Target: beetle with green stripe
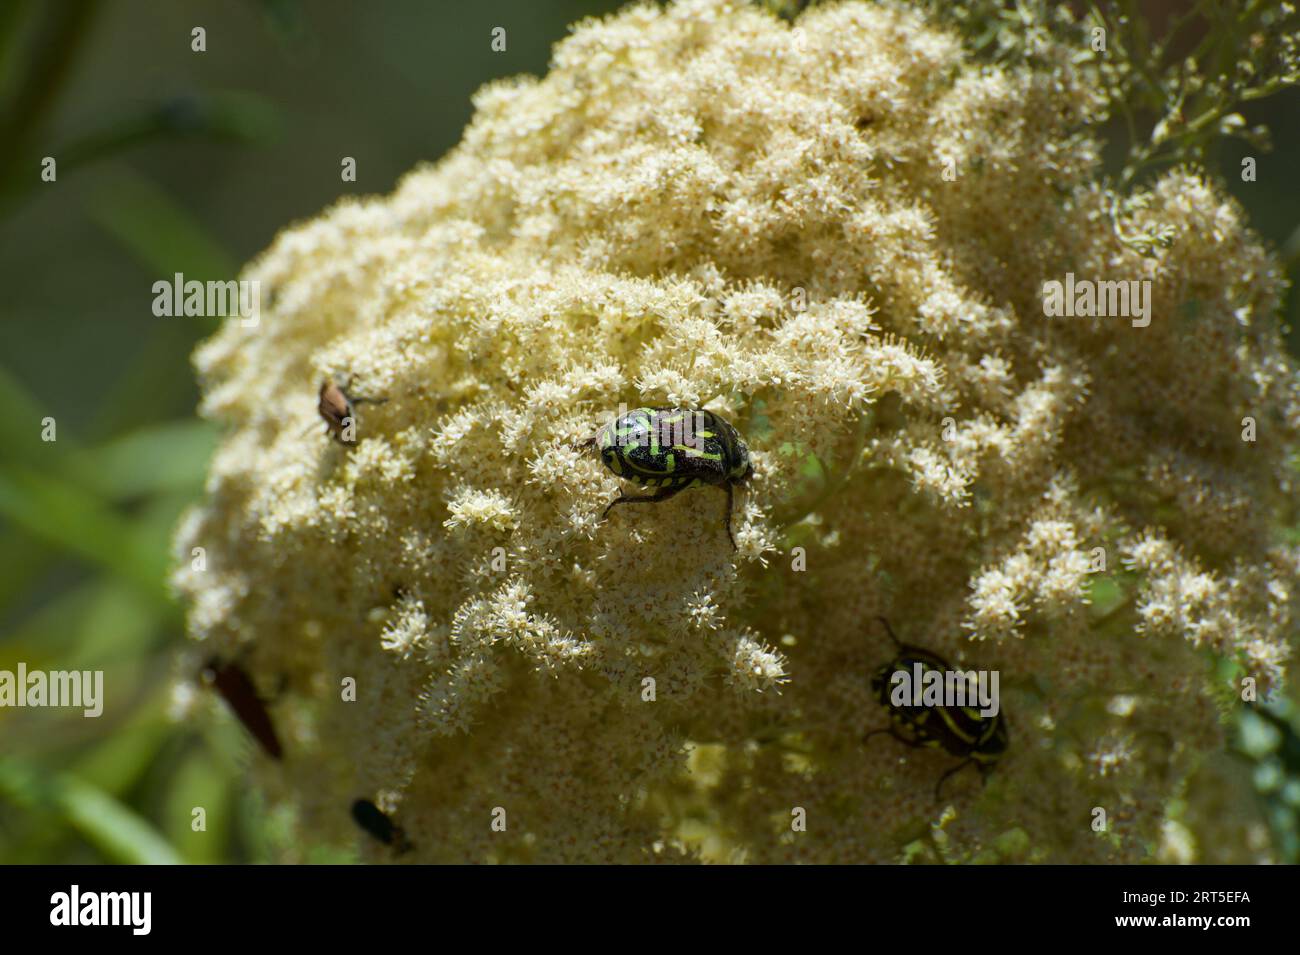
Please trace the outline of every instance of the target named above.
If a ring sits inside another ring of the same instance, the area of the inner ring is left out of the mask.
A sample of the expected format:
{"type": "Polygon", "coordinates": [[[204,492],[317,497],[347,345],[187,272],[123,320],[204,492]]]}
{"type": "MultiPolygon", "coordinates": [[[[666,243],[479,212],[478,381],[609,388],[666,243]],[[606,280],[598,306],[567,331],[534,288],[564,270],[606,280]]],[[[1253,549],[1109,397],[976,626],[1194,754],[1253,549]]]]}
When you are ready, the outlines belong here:
{"type": "Polygon", "coordinates": [[[742,486],[752,477],[753,471],[748,448],[736,430],[720,416],[710,411],[680,408],[643,408],[631,410],[607,424],[580,446],[597,448],[606,467],[614,474],[655,490],[653,494],[630,496],[622,493],[606,507],[603,517],[619,504],[664,502],[687,488],[709,485],[726,490],[727,504],[724,525],[732,547],[736,547],[731,524],[735,488],[742,486]]]}
{"type": "Polygon", "coordinates": [[[881,666],[872,677],[871,688],[881,704],[889,709],[891,724],[888,728],[874,730],[863,736],[863,742],[877,734],[887,734],[909,747],[941,748],[951,755],[963,757],[963,761],[942,774],[935,788],[935,798],[940,800],[943,782],[968,765],[975,765],[985,778],[1005,752],[1008,742],[1006,723],[1001,711],[985,716],[979,709],[962,705],[897,705],[890,699],[897,672],[905,672],[910,680],[914,674],[936,671],[946,677],[960,671],[935,653],[917,646],[901,643],[886,620],[881,616],[880,621],[896,647],[896,655],[890,662],[881,666]]]}

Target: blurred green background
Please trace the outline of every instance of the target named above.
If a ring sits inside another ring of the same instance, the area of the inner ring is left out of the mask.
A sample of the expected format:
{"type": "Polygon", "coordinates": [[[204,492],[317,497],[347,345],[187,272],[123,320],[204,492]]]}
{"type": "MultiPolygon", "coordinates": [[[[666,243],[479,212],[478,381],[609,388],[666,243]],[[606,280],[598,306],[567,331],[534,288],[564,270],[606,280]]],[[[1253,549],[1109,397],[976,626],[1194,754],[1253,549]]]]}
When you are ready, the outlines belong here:
{"type": "MultiPolygon", "coordinates": [[[[241,780],[251,746],[234,720],[175,722],[168,717],[174,649],[182,637],[182,614],[165,587],[172,530],[182,510],[199,496],[216,431],[192,417],[197,395],[188,356],[215,320],[154,317],[152,283],[181,271],[187,279],[229,279],[281,229],[347,194],[385,193],[417,162],[436,159],[455,143],[471,112],[469,96],[488,79],[546,70],[551,45],[581,16],[615,10],[620,2],[505,0],[460,4],[421,2],[112,2],[0,0],[0,537],[0,669],[103,669],[108,701],[99,720],[69,710],[0,708],[0,862],[331,861],[346,858],[291,844],[284,821],[266,812],[241,780]],[[191,807],[207,809],[207,832],[191,832],[191,807]],[[357,182],[340,181],[340,160],[356,157],[357,182]],[[57,181],[40,180],[44,156],[57,159],[57,181]],[[191,29],[206,29],[206,52],[191,51],[191,29]],[[491,50],[491,30],[507,29],[507,51],[491,50]],[[55,419],[57,441],[41,441],[42,419],[55,419]]],[[[1245,147],[1225,145],[1216,159],[1263,235],[1285,250],[1293,280],[1300,277],[1300,193],[1294,179],[1300,148],[1300,97],[1293,92],[1248,108],[1247,120],[1271,125],[1276,149],[1259,159],[1259,181],[1244,184],[1233,174],[1245,147]]],[[[1294,802],[1285,782],[1297,773],[1296,738],[1286,726],[1255,721],[1236,746],[1241,775],[1251,781],[1282,856],[1297,856],[1294,802]]]]}

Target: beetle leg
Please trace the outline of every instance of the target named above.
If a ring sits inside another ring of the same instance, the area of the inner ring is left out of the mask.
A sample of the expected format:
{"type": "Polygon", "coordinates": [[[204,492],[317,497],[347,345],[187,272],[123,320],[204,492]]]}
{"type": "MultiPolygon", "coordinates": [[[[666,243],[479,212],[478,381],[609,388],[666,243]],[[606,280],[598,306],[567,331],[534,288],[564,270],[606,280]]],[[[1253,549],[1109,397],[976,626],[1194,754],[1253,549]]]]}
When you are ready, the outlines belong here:
{"type": "Polygon", "coordinates": [[[734,493],[734,486],[729,480],[726,485],[727,502],[725,520],[725,528],[733,550],[738,550],[732,531],[732,516],[734,493]]]}
{"type": "Polygon", "coordinates": [[[935,796],[936,802],[941,801],[941,789],[943,784],[948,778],[967,766],[975,762],[974,758],[967,758],[957,765],[944,773],[940,778],[935,788],[935,796]]]}
{"type": "Polygon", "coordinates": [[[890,727],[873,730],[863,736],[861,741],[864,742],[872,736],[880,734],[887,734],[901,743],[914,748],[922,745],[915,739],[910,739],[900,734],[896,726],[890,726],[890,727]]]}
{"type": "Polygon", "coordinates": [[[686,485],[677,485],[662,490],[654,494],[632,496],[628,496],[620,492],[620,496],[608,504],[602,515],[602,521],[606,517],[611,509],[616,505],[634,503],[647,503],[664,501],[685,489],[686,485]]]}

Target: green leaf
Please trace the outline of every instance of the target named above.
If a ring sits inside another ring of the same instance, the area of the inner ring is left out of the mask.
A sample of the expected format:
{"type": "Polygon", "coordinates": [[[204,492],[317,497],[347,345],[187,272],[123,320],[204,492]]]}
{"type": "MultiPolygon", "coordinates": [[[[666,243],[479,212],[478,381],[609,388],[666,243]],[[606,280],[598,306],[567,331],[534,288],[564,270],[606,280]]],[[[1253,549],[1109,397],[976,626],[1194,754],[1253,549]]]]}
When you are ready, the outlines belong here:
{"type": "Polygon", "coordinates": [[[13,469],[7,474],[0,474],[0,514],[18,526],[58,547],[99,566],[134,585],[157,602],[171,605],[164,580],[169,559],[167,552],[159,552],[140,537],[135,526],[105,506],[92,495],[58,477],[13,469]]]}
{"type": "MultiPolygon", "coordinates": [[[[124,246],[143,270],[140,306],[151,307],[153,282],[171,281],[178,272],[188,281],[233,280],[240,267],[224,247],[198,219],[165,190],[145,178],[124,169],[116,169],[111,176],[98,176],[107,183],[88,203],[91,218],[124,246]]],[[[177,354],[190,351],[198,339],[217,331],[221,317],[159,318],[157,327],[101,399],[93,433],[107,435],[151,417],[159,402],[187,394],[194,384],[188,363],[177,360],[177,354]]]]}
{"type": "Polygon", "coordinates": [[[17,379],[0,366],[0,406],[7,410],[0,418],[0,445],[6,449],[7,464],[27,464],[32,470],[60,476],[103,497],[119,499],[162,491],[188,490],[197,492],[202,487],[207,465],[217,441],[217,427],[201,421],[186,420],[143,427],[113,438],[94,448],[84,448],[63,428],[56,432],[57,440],[49,442],[41,440],[42,419],[50,413],[17,379]]]}
{"type": "Polygon", "coordinates": [[[180,864],[180,856],[154,827],[119,802],[100,790],[70,778],[63,778],[58,801],[70,823],[112,860],[129,864],[180,864]]]}
{"type": "Polygon", "coordinates": [[[67,432],[56,424],[56,441],[46,442],[41,437],[43,419],[51,414],[49,408],[27,390],[19,380],[0,366],[0,406],[5,410],[0,416],[0,446],[4,446],[7,465],[20,462],[41,468],[64,468],[68,466],[63,459],[76,442],[67,432]]]}
{"type": "Polygon", "coordinates": [[[163,189],[144,177],[121,168],[105,178],[105,185],[90,199],[90,213],[93,220],[124,245],[149,273],[159,278],[169,278],[176,272],[184,273],[188,279],[206,280],[232,277],[237,274],[238,265],[202,224],[163,189]]]}
{"type": "Polygon", "coordinates": [[[167,718],[164,709],[167,690],[163,679],[146,704],[133,714],[128,722],[118,725],[111,734],[98,741],[73,767],[76,776],[110,794],[121,795],[130,791],[139,784],[167,742],[178,730],[167,718]]]}
{"type": "Polygon", "coordinates": [[[112,439],[97,447],[78,453],[75,472],[88,477],[99,494],[115,500],[166,491],[188,491],[196,493],[202,489],[209,460],[216,446],[217,430],[213,425],[198,421],[183,421],[142,428],[112,439]]]}
{"type": "Polygon", "coordinates": [[[14,531],[0,534],[0,607],[10,608],[33,592],[38,579],[53,566],[57,553],[54,548],[24,532],[14,531]]]}
{"type": "Polygon", "coordinates": [[[233,830],[235,791],[232,778],[218,769],[208,752],[196,748],[187,755],[179,767],[172,772],[162,811],[166,833],[183,854],[187,863],[208,864],[221,862],[228,852],[233,830]],[[205,810],[205,830],[196,832],[192,829],[193,811],[198,806],[205,810]]]}
{"type": "Polygon", "coordinates": [[[181,860],[177,852],[148,821],[103,791],[70,775],[50,776],[16,760],[0,757],[0,795],[22,808],[55,812],[111,861],[126,864],[178,864],[181,860]]]}

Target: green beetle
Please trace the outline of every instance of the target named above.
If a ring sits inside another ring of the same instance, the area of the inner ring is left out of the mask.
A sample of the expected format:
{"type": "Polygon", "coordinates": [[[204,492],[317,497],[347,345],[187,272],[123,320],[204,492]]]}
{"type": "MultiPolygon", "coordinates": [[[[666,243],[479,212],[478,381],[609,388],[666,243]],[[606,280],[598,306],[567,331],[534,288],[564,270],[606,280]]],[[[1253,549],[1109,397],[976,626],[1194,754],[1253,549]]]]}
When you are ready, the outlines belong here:
{"type": "Polygon", "coordinates": [[[748,448],[736,430],[717,414],[704,410],[666,407],[662,408],[636,408],[618,417],[579,446],[597,448],[606,467],[614,474],[657,490],[653,494],[630,496],[622,494],[606,507],[603,517],[617,504],[661,502],[690,487],[713,485],[725,490],[727,497],[725,526],[732,548],[736,548],[731,523],[735,487],[743,486],[754,474],[748,448]]]}
{"type": "Polygon", "coordinates": [[[871,689],[881,704],[890,710],[891,725],[887,728],[874,730],[863,736],[863,742],[875,735],[887,734],[909,747],[938,747],[955,756],[963,757],[963,761],[942,774],[935,788],[936,800],[940,799],[942,786],[947,779],[968,765],[976,765],[985,778],[1009,746],[1006,721],[1001,712],[986,716],[976,709],[966,706],[920,705],[894,705],[890,698],[894,673],[901,671],[912,674],[918,666],[921,674],[934,670],[945,674],[956,669],[938,655],[923,648],[901,643],[884,617],[880,621],[898,650],[894,659],[880,667],[872,677],[871,689]]]}

